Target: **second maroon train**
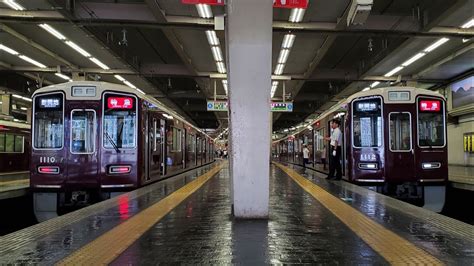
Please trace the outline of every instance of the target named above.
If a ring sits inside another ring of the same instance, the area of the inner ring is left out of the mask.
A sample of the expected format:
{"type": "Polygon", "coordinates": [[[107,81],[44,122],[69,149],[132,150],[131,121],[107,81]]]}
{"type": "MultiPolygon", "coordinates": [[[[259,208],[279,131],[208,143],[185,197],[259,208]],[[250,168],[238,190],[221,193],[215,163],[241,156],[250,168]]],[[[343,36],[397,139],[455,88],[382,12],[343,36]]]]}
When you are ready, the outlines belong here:
{"type": "Polygon", "coordinates": [[[440,212],[444,205],[448,172],[445,99],[441,94],[427,90],[408,87],[391,87],[359,92],[342,101],[326,112],[319,116],[317,120],[306,128],[279,140],[273,142],[273,156],[277,160],[303,165],[302,147],[305,143],[311,151],[311,167],[321,171],[324,158],[330,159],[329,144],[322,137],[330,135],[330,121],[335,118],[339,118],[341,122],[341,131],[343,132],[342,157],[341,161],[344,179],[350,182],[365,186],[395,197],[415,202],[428,209],[440,212]]]}

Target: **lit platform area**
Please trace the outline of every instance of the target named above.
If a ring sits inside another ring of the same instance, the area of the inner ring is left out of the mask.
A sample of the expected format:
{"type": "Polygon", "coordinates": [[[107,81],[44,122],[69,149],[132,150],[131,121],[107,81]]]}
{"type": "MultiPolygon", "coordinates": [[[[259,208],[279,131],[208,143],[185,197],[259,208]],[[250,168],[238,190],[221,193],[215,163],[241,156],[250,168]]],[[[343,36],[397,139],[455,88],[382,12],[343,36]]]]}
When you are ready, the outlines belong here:
{"type": "Polygon", "coordinates": [[[28,194],[29,184],[29,172],[10,172],[6,173],[0,173],[0,200],[11,198],[18,197],[28,194]]]}
{"type": "Polygon", "coordinates": [[[268,220],[237,220],[232,218],[229,172],[227,162],[218,162],[65,215],[5,236],[1,237],[0,264],[68,264],[91,265],[105,264],[120,265],[144,265],[182,263],[191,264],[273,264],[278,263],[363,264],[396,264],[467,265],[473,262],[474,227],[469,225],[344,182],[324,180],[319,172],[278,164],[271,165],[270,190],[270,214],[268,220]]]}
{"type": "Polygon", "coordinates": [[[451,186],[452,186],[459,189],[463,189],[467,190],[474,191],[474,167],[471,167],[450,165],[448,169],[449,169],[449,179],[451,186]]]}

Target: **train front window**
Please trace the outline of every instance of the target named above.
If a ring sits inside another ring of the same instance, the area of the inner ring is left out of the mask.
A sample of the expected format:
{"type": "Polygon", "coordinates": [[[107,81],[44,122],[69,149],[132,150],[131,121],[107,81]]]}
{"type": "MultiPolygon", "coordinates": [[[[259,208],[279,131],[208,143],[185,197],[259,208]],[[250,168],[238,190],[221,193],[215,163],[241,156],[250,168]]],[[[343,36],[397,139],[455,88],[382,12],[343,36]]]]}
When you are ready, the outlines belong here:
{"type": "Polygon", "coordinates": [[[103,132],[103,147],[109,149],[115,149],[117,152],[120,149],[127,149],[136,147],[136,133],[137,129],[136,120],[136,98],[129,96],[106,94],[104,101],[103,132]]]}
{"type": "Polygon", "coordinates": [[[353,143],[354,147],[382,147],[382,127],[383,129],[382,120],[381,98],[373,98],[369,99],[357,100],[353,102],[353,143]]]}
{"type": "Polygon", "coordinates": [[[445,133],[444,110],[444,105],[442,101],[438,99],[433,99],[418,99],[418,145],[421,147],[441,147],[445,145],[445,133]]]}
{"type": "Polygon", "coordinates": [[[58,93],[35,97],[34,104],[34,110],[33,147],[39,149],[59,149],[63,147],[64,132],[63,127],[64,120],[63,115],[63,94],[58,93]]]}
{"type": "Polygon", "coordinates": [[[73,110],[71,114],[71,153],[93,153],[95,150],[95,112],[92,110],[73,110]]]}
{"type": "Polygon", "coordinates": [[[390,125],[390,151],[411,151],[411,124],[410,113],[389,113],[390,125]]]}

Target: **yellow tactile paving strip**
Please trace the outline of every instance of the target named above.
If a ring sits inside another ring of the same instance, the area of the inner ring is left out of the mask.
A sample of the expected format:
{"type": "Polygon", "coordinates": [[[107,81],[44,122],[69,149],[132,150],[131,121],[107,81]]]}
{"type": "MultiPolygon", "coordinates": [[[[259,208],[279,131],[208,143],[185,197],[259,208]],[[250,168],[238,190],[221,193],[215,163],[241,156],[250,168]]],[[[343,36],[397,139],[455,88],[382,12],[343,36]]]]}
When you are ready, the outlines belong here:
{"type": "Polygon", "coordinates": [[[22,180],[18,180],[6,181],[0,182],[0,186],[6,186],[22,184],[29,184],[29,179],[20,179],[22,180]]]}
{"type": "Polygon", "coordinates": [[[280,164],[274,163],[294,180],[300,186],[317,200],[337,217],[374,250],[387,260],[391,265],[443,265],[443,262],[394,233],[361,213],[341,200],[326,191],[303,177],[293,170],[280,164]]]}
{"type": "Polygon", "coordinates": [[[222,169],[223,164],[219,164],[206,173],[168,196],[162,200],[139,213],[125,222],[114,228],[78,250],[56,264],[59,265],[98,265],[109,264],[139,238],[149,229],[165,216],[183,201],[201,187],[210,179],[222,169]]]}

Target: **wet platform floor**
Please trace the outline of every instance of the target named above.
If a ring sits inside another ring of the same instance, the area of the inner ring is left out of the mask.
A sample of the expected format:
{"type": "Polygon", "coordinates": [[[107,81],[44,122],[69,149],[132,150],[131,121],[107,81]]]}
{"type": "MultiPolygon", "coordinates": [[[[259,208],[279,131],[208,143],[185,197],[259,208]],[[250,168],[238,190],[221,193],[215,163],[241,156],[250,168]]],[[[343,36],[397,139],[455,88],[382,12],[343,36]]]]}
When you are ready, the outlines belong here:
{"type": "MultiPolygon", "coordinates": [[[[232,218],[228,171],[226,167],[157,223],[147,230],[110,262],[114,265],[139,265],[180,263],[193,264],[264,264],[284,263],[337,264],[351,265],[358,264],[389,264],[386,259],[316,199],[305,191],[278,167],[272,165],[270,183],[270,214],[268,220],[237,220],[232,218]]],[[[208,166],[150,186],[125,195],[6,236],[1,238],[0,263],[29,263],[50,264],[60,261],[114,227],[122,224],[146,208],[160,201],[172,192],[183,186],[212,167],[208,166]]],[[[447,264],[462,264],[471,265],[474,260],[474,227],[346,183],[321,179],[319,173],[290,166],[307,179],[340,199],[375,222],[447,264]]]]}

